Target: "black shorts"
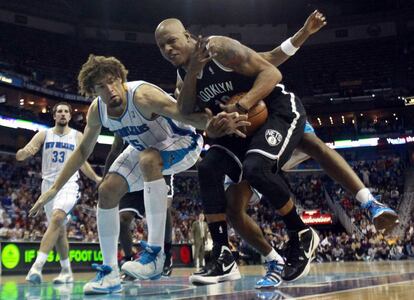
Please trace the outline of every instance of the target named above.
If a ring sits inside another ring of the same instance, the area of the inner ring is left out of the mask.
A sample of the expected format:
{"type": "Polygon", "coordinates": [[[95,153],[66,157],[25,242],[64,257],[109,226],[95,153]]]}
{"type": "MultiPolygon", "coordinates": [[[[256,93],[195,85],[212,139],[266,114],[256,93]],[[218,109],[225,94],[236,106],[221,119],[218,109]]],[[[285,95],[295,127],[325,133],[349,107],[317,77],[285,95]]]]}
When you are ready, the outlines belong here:
{"type": "MultiPolygon", "coordinates": [[[[269,114],[267,121],[252,136],[245,139],[234,137],[226,137],[216,140],[211,147],[217,147],[222,149],[236,161],[242,170],[242,163],[245,156],[251,153],[257,153],[276,161],[278,170],[288,161],[298,144],[302,138],[306,121],[306,112],[300,100],[293,93],[285,92],[283,87],[278,87],[276,92],[272,94],[276,97],[275,99],[267,98],[266,102],[269,114]]],[[[238,178],[230,178],[237,183],[238,178]]]]}
{"type": "MultiPolygon", "coordinates": [[[[123,212],[128,211],[135,213],[135,217],[140,219],[144,218],[145,214],[144,195],[143,190],[139,191],[131,192],[124,195],[121,199],[119,205],[119,213],[123,212]]],[[[170,188],[169,191],[168,196],[172,198],[174,193],[173,184],[173,175],[169,176],[164,176],[167,184],[170,188]]]]}

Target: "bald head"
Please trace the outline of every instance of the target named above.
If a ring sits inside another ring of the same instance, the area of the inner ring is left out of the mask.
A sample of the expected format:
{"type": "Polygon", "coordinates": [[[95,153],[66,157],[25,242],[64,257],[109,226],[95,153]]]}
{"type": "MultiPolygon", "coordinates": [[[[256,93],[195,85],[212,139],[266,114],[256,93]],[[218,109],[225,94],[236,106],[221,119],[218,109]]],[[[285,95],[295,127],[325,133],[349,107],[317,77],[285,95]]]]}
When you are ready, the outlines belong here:
{"type": "Polygon", "coordinates": [[[155,36],[159,35],[159,34],[164,32],[179,33],[184,33],[186,30],[184,26],[180,20],[174,18],[170,18],[162,21],[157,27],[155,31],[155,36]]]}
{"type": "Polygon", "coordinates": [[[195,44],[195,40],[191,38],[191,34],[187,31],[183,25],[180,20],[174,18],[170,18],[162,21],[157,27],[155,31],[155,39],[158,46],[164,58],[172,63],[176,67],[185,65],[188,63],[189,57],[195,44]]]}

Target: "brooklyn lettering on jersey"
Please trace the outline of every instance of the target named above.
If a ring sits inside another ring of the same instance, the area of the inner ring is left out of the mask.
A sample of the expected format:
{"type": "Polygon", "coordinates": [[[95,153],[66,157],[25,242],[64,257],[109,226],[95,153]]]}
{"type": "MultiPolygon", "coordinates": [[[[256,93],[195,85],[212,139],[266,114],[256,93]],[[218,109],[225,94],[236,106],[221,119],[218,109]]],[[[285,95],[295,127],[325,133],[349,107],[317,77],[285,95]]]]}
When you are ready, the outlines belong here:
{"type": "Polygon", "coordinates": [[[59,142],[46,142],[46,149],[54,148],[67,149],[73,151],[75,149],[75,145],[74,144],[59,142]]]}
{"type": "Polygon", "coordinates": [[[200,90],[198,95],[201,99],[202,101],[207,102],[214,98],[218,95],[225,93],[230,92],[234,90],[233,86],[232,81],[225,81],[227,82],[217,83],[211,84],[204,88],[200,90]]]}
{"type": "Polygon", "coordinates": [[[139,126],[128,126],[115,130],[115,133],[122,137],[126,137],[132,135],[139,135],[149,130],[149,128],[147,124],[143,124],[139,126]]]}

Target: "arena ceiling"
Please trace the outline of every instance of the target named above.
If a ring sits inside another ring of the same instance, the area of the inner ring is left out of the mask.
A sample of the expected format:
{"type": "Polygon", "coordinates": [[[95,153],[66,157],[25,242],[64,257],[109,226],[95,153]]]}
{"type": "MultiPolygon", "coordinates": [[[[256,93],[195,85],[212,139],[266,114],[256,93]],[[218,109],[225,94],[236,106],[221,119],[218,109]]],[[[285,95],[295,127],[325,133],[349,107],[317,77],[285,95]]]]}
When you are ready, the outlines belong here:
{"type": "Polygon", "coordinates": [[[365,14],[377,12],[384,13],[397,10],[403,11],[409,8],[414,8],[414,0],[343,0],[339,1],[321,0],[194,0],[52,0],[22,0],[16,1],[0,0],[0,7],[18,12],[77,23],[81,25],[96,21],[103,26],[129,24],[134,24],[142,30],[152,31],[163,18],[174,17],[180,18],[186,25],[195,24],[270,24],[293,23],[301,22],[308,14],[316,8],[321,10],[332,19],[338,16],[357,14],[365,14]]]}

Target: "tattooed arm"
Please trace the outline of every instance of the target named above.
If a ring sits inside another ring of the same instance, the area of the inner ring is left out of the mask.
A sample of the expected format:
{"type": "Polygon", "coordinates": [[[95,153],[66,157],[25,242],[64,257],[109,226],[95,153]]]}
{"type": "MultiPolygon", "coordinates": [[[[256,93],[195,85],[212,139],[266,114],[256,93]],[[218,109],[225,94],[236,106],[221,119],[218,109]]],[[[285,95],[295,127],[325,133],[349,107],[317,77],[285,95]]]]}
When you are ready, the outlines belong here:
{"type": "MultiPolygon", "coordinates": [[[[248,110],[260,100],[263,99],[271,93],[277,83],[281,82],[282,76],[278,69],[260,56],[257,52],[243,45],[237,41],[226,37],[218,36],[210,38],[209,49],[212,57],[219,63],[225,67],[243,75],[257,78],[256,79],[252,87],[247,93],[239,102],[242,107],[248,110]]],[[[234,104],[232,105],[227,105],[225,109],[228,111],[237,111],[237,110],[234,104]]]]}

